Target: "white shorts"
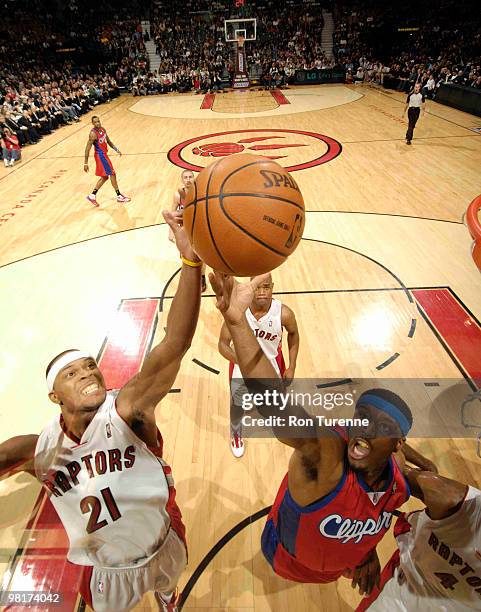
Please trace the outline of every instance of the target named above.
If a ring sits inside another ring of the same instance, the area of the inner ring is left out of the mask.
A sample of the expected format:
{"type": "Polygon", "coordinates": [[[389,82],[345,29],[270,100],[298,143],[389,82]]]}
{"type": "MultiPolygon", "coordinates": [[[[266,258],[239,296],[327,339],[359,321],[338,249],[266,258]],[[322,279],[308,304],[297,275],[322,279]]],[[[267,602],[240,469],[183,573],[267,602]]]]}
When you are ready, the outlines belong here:
{"type": "Polygon", "coordinates": [[[126,612],[134,608],[148,591],[155,591],[163,593],[169,593],[175,590],[180,576],[187,564],[187,552],[184,544],[175,531],[171,527],[161,547],[153,555],[140,561],[137,565],[121,568],[109,568],[93,567],[90,582],[91,605],[95,612],[126,612]]]}
{"type": "Polygon", "coordinates": [[[366,608],[366,612],[467,612],[479,608],[474,608],[470,606],[465,606],[462,602],[447,598],[429,596],[428,594],[413,592],[408,585],[401,569],[397,567],[393,575],[385,584],[381,592],[371,605],[366,608]]]}
{"type": "Polygon", "coordinates": [[[399,567],[397,567],[393,576],[385,584],[381,592],[372,604],[366,609],[370,612],[414,612],[414,609],[409,611],[403,603],[402,594],[403,593],[401,585],[399,583],[399,567]]]}

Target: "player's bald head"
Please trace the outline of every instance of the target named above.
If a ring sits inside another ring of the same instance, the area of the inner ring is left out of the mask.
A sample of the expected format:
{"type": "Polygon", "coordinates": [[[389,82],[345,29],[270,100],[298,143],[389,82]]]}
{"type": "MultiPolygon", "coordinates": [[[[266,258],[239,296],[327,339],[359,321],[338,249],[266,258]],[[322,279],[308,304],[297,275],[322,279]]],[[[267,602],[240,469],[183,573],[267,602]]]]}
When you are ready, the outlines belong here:
{"type": "MultiPolygon", "coordinates": [[[[272,276],[271,273],[269,273],[266,279],[262,284],[267,284],[267,283],[271,285],[273,284],[272,276]]],[[[256,278],[255,276],[251,276],[250,278],[251,282],[254,278],[256,278]]]]}

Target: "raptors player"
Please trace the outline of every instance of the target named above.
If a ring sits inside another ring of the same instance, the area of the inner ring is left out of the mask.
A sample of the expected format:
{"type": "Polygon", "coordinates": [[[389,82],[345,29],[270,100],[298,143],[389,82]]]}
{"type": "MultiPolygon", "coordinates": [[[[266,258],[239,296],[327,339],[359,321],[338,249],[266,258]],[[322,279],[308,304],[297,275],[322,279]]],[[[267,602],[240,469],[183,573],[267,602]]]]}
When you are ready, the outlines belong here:
{"type": "MultiPolygon", "coordinates": [[[[181,186],[174,191],[172,210],[177,212],[183,211],[185,202],[186,195],[188,190],[195,180],[193,172],[190,170],[183,170],[181,174],[181,186]]],[[[202,292],[206,291],[205,263],[202,267],[201,283],[202,292]]],[[[174,238],[172,231],[169,227],[169,240],[173,242],[174,238]]]]}
{"type": "Polygon", "coordinates": [[[394,530],[398,548],[382,572],[380,589],[375,589],[369,598],[362,601],[356,612],[412,612],[416,611],[431,612],[465,612],[481,609],[481,490],[428,472],[409,469],[407,475],[414,495],[421,498],[427,506],[424,510],[412,512],[398,519],[394,530]]]}
{"type": "MultiPolygon", "coordinates": [[[[356,404],[355,417],[368,421],[363,428],[351,429],[348,436],[344,431],[320,430],[314,423],[302,429],[274,426],[274,433],[282,442],[294,449],[286,475],[282,482],[262,535],[262,549],[265,557],[279,576],[298,582],[327,583],[342,576],[352,577],[353,586],[359,586],[361,594],[370,592],[379,576],[379,563],[376,552],[376,545],[389,529],[393,512],[409,498],[409,487],[400,468],[404,460],[401,448],[413,421],[409,408],[399,396],[385,389],[374,389],[361,395],[356,404]]],[[[233,342],[238,365],[250,391],[261,393],[276,391],[282,393],[282,384],[277,382],[275,368],[260,347],[245,313],[254,299],[256,288],[266,282],[268,275],[257,277],[247,283],[239,284],[231,277],[217,273],[209,277],[217,298],[217,304],[233,342]]],[[[309,415],[299,406],[289,404],[282,414],[285,422],[290,422],[290,417],[308,420],[309,415]]],[[[258,410],[264,418],[279,418],[279,406],[273,405],[267,400],[258,410]]]]}
{"type": "Polygon", "coordinates": [[[185,531],[175,499],[175,490],[171,471],[162,458],[162,439],[156,425],[155,408],[172,386],[184,355],[190,344],[197,324],[200,304],[200,262],[191,248],[177,218],[169,211],[163,214],[174,232],[183,262],[178,288],[169,312],[165,339],[148,354],[140,371],[119,391],[107,392],[103,378],[94,358],[85,352],[70,350],[58,355],[47,367],[47,383],[50,400],[59,406],[61,414],[55,417],[39,435],[19,436],[0,444],[0,473],[22,469],[32,472],[46,488],[69,537],[68,561],[84,567],[81,595],[95,611],[118,612],[129,610],[139,602],[147,591],[154,590],[160,611],[175,611],[176,585],[186,563],[185,531]]]}
{"type": "Polygon", "coordinates": [[[106,131],[102,126],[98,116],[92,116],[93,128],[90,133],[88,141],[85,150],[84,171],[88,173],[88,160],[91,147],[94,146],[94,156],[96,163],[96,175],[100,177],[93,190],[86,198],[91,204],[98,208],[98,203],[96,197],[98,191],[109,178],[116,193],[118,202],[126,203],[130,201],[130,198],[121,194],[118,185],[115,171],[108,155],[108,145],[120,155],[122,155],[120,151],[109,138],[106,131]]]}
{"type": "MultiPolygon", "coordinates": [[[[247,320],[258,342],[264,353],[271,362],[278,376],[283,378],[288,385],[294,377],[299,347],[299,336],[296,318],[294,313],[289,307],[277,300],[272,298],[274,285],[270,273],[262,284],[256,288],[252,302],[246,313],[247,320]],[[289,350],[289,368],[286,367],[282,351],[282,333],[284,328],[287,332],[287,342],[289,350]]],[[[225,322],[221,329],[218,345],[218,349],[221,355],[229,361],[229,380],[231,391],[230,418],[231,427],[230,438],[231,450],[235,457],[239,458],[243,456],[245,449],[245,443],[242,437],[241,422],[243,412],[240,402],[236,400],[236,390],[242,387],[241,381],[242,377],[235,351],[232,346],[232,339],[225,322]]]]}

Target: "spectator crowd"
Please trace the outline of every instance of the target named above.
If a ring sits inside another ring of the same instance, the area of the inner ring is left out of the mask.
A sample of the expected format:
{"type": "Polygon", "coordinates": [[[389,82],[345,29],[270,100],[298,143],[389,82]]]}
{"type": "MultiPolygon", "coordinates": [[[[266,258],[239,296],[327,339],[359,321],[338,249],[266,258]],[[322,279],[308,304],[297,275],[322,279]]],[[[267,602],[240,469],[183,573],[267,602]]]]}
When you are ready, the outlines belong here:
{"type": "Polygon", "coordinates": [[[233,13],[233,3],[229,1],[209,3],[198,0],[187,0],[183,5],[183,9],[180,14],[175,5],[167,2],[157,3],[151,13],[150,32],[160,63],[158,71],[150,71],[146,68],[134,77],[132,91],[134,95],[192,91],[198,92],[219,91],[225,86],[231,84],[235,69],[235,47],[225,41],[224,19],[232,18],[247,19],[253,17],[257,18],[256,39],[245,44],[248,71],[251,81],[269,87],[282,87],[291,82],[297,69],[325,68],[332,65],[322,50],[320,39],[323,23],[321,5],[313,0],[298,0],[285,6],[270,0],[249,1],[241,11],[233,13]]]}
{"type": "Polygon", "coordinates": [[[48,0],[19,0],[0,22],[0,146],[4,166],[11,166],[21,158],[21,148],[35,144],[43,137],[64,126],[79,121],[80,117],[100,104],[108,103],[119,95],[119,83],[128,85],[130,74],[135,73],[146,57],[145,49],[138,20],[130,16],[131,3],[103,7],[109,17],[98,9],[93,0],[85,0],[78,5],[72,0],[62,16],[49,11],[50,4],[48,0]],[[43,16],[40,24],[38,14],[43,16]]]}
{"type": "Polygon", "coordinates": [[[231,85],[235,70],[235,46],[225,41],[224,20],[230,18],[257,18],[256,40],[247,42],[245,49],[250,80],[267,88],[283,87],[291,83],[297,69],[345,68],[348,82],[372,82],[407,92],[418,82],[426,96],[433,98],[443,82],[481,89],[481,31],[476,0],[428,0],[424,3],[408,0],[387,6],[379,0],[337,0],[327,9],[333,12],[335,27],[333,37],[334,57],[327,57],[321,45],[323,19],[321,3],[314,0],[296,0],[280,4],[272,0],[250,0],[238,8],[231,0],[185,0],[180,11],[177,4],[168,0],[154,0],[149,10],[150,31],[140,25],[146,7],[138,0],[106,0],[100,5],[93,0],[70,0],[60,6],[53,0],[17,0],[0,22],[0,143],[4,164],[10,166],[21,157],[21,148],[39,141],[42,137],[63,126],[76,121],[96,105],[110,102],[122,87],[136,95],[217,91],[231,85]],[[146,43],[154,49],[159,63],[158,70],[150,67],[146,43]]]}
{"type": "Polygon", "coordinates": [[[372,82],[405,92],[411,91],[418,82],[424,95],[433,99],[442,83],[449,83],[481,89],[481,22],[478,4],[470,0],[460,3],[455,0],[426,0],[425,4],[409,0],[390,7],[374,0],[363,2],[356,0],[337,5],[335,15],[334,49],[338,63],[346,69],[348,82],[372,82]]]}

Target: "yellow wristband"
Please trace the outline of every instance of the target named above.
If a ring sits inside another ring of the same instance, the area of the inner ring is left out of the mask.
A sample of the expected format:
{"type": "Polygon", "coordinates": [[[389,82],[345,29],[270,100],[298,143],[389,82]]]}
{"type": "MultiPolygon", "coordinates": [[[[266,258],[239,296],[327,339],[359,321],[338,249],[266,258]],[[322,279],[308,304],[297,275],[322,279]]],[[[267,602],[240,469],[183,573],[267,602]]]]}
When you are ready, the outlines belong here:
{"type": "Polygon", "coordinates": [[[201,267],[203,262],[202,261],[196,262],[191,261],[183,257],[181,257],[182,262],[187,265],[194,268],[201,267]]]}

